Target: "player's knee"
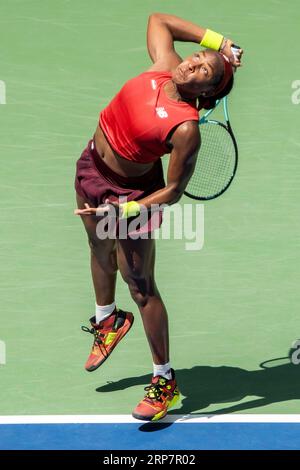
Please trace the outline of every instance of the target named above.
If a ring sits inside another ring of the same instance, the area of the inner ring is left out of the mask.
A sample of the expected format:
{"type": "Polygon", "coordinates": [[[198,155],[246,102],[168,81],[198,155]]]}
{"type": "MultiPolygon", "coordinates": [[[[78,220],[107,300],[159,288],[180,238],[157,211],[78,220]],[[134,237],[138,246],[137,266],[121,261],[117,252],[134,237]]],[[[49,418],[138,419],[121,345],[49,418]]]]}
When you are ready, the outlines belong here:
{"type": "Polygon", "coordinates": [[[129,283],[129,290],[132,298],[136,304],[140,307],[144,307],[147,305],[149,298],[149,294],[141,291],[142,290],[138,289],[136,285],[130,285],[129,283]]]}
{"type": "Polygon", "coordinates": [[[148,303],[149,297],[149,291],[147,287],[148,283],[146,279],[141,277],[137,278],[128,277],[124,280],[127,282],[130,294],[135,303],[140,307],[144,307],[148,303]]]}

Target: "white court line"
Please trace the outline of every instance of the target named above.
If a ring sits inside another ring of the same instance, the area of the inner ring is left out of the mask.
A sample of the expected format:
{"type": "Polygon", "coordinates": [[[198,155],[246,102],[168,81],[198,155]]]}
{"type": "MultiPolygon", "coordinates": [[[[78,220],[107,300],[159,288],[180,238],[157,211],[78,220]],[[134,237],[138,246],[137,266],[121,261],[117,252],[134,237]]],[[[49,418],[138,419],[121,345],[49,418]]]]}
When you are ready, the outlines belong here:
{"type": "MultiPolygon", "coordinates": [[[[135,419],[130,415],[14,415],[0,416],[0,425],[15,424],[82,424],[86,423],[113,424],[117,423],[122,424],[138,423],[142,424],[144,422],[135,419]]],[[[202,424],[215,423],[300,423],[300,414],[241,414],[219,415],[186,415],[179,414],[175,415],[169,415],[159,422],[164,423],[204,423],[202,424]]]]}

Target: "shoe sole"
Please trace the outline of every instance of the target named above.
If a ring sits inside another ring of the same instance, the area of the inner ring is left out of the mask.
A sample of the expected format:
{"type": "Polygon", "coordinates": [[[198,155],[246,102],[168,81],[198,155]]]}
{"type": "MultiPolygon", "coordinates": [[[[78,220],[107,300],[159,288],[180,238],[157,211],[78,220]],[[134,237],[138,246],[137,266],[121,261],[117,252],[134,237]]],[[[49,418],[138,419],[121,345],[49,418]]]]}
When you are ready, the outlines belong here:
{"type": "Polygon", "coordinates": [[[134,317],[132,314],[132,321],[128,329],[120,336],[118,340],[115,344],[111,349],[107,356],[103,358],[101,362],[95,366],[92,366],[84,369],[88,372],[92,372],[98,369],[108,358],[111,354],[115,348],[127,333],[128,333],[132,326],[134,322],[134,317]]]}
{"type": "Polygon", "coordinates": [[[145,416],[139,415],[135,413],[132,413],[132,416],[136,419],[144,421],[153,422],[160,420],[166,416],[169,409],[173,407],[179,401],[181,397],[180,392],[178,395],[174,396],[174,397],[171,401],[167,409],[156,414],[157,415],[151,416],[145,416]]]}

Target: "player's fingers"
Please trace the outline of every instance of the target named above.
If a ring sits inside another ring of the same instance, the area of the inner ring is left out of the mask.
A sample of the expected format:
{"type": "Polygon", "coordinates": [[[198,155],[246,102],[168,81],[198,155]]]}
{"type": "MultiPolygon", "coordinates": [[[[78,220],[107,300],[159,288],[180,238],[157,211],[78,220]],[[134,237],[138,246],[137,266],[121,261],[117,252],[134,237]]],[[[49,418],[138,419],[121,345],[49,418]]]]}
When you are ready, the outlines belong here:
{"type": "Polygon", "coordinates": [[[74,212],[75,215],[86,215],[90,213],[91,212],[86,209],[75,209],[74,212]]]}
{"type": "Polygon", "coordinates": [[[96,213],[97,209],[89,207],[84,208],[86,209],[75,209],[74,212],[75,215],[91,215],[96,213]]]}

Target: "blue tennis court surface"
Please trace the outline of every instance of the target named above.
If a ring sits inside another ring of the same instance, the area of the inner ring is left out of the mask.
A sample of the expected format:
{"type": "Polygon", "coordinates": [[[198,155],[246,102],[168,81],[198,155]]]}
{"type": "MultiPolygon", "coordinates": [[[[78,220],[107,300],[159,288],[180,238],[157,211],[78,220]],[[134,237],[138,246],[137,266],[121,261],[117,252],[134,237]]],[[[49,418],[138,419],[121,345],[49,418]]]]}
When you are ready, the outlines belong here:
{"type": "Polygon", "coordinates": [[[239,418],[234,422],[209,422],[209,418],[199,422],[184,422],[144,423],[140,422],[82,423],[56,423],[0,424],[0,450],[6,450],[106,450],[160,450],[253,450],[300,449],[300,422],[290,422],[279,422],[279,417],[271,419],[278,419],[278,422],[262,422],[262,416],[259,422],[238,422],[239,418]]]}

